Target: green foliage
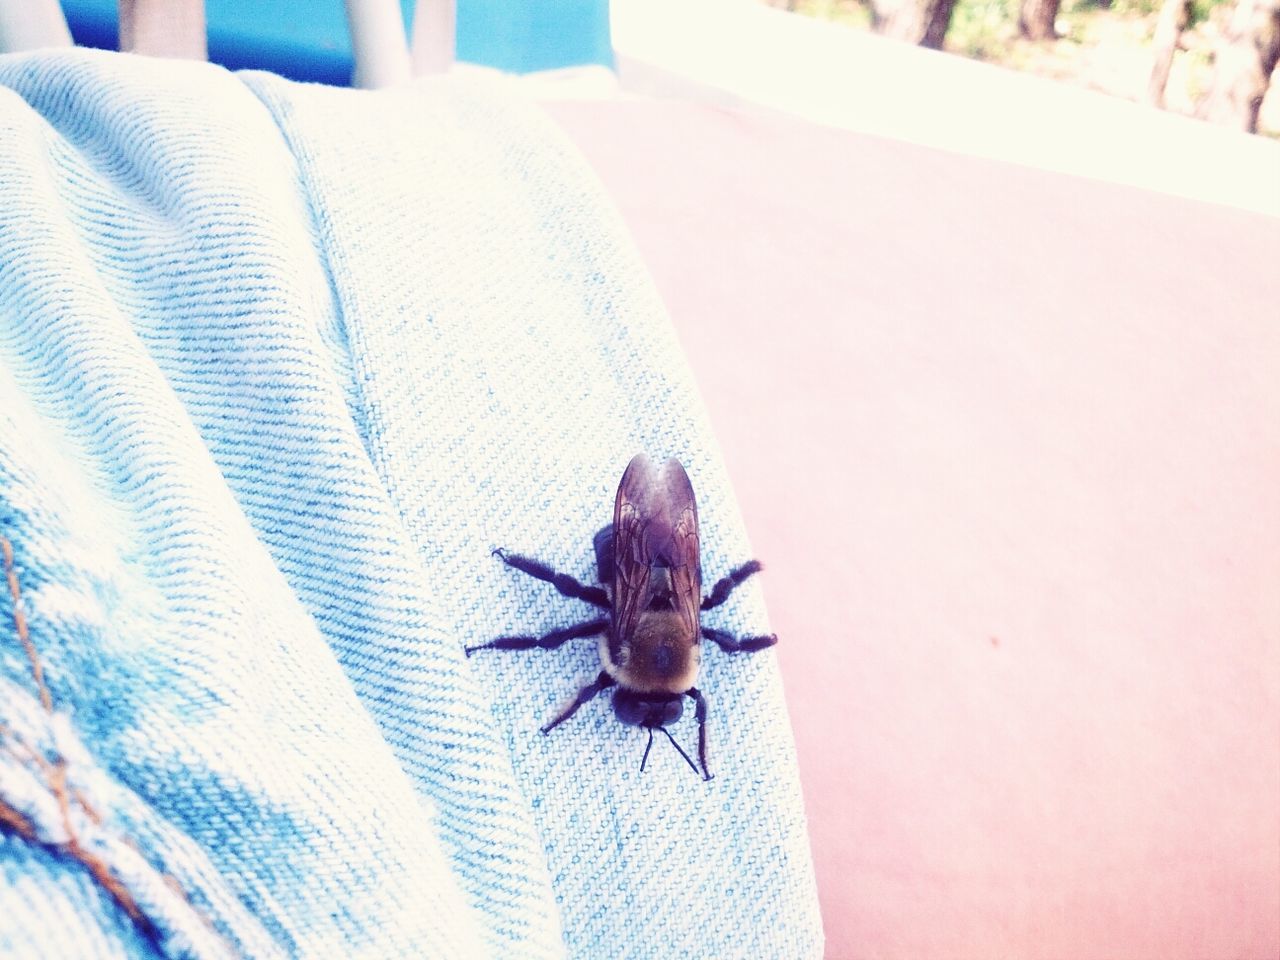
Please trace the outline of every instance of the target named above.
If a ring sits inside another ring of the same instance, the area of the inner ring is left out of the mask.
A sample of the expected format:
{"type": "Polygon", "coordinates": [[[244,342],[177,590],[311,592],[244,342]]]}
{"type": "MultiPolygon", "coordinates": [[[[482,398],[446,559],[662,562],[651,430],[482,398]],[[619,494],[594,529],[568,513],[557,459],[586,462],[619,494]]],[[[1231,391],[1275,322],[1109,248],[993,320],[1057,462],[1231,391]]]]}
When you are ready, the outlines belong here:
{"type": "MultiPolygon", "coordinates": [[[[1045,77],[1063,80],[1140,102],[1145,97],[1150,65],[1150,41],[1164,0],[1061,0],[1056,25],[1063,34],[1054,42],[1034,42],[1019,37],[1017,26],[1019,0],[957,0],[945,41],[946,50],[1045,77]]],[[[1237,0],[1191,0],[1189,21],[1174,62],[1166,99],[1168,110],[1190,115],[1213,81],[1212,40],[1237,0]]],[[[774,6],[791,6],[796,12],[870,30],[870,0],[763,0],[774,6]]],[[[1280,129],[1275,122],[1276,83],[1264,108],[1259,133],[1280,139],[1280,129]]]]}
{"type": "Polygon", "coordinates": [[[1204,22],[1208,21],[1213,12],[1218,7],[1231,1],[1229,0],[1193,0],[1190,13],[1189,27],[1193,27],[1204,22]]]}
{"type": "MultiPolygon", "coordinates": [[[[1158,13],[1162,4],[1162,0],[1113,0],[1111,9],[1118,14],[1125,15],[1144,16],[1158,13]]],[[[1192,0],[1190,18],[1188,27],[1192,27],[1207,20],[1216,7],[1234,2],[1231,0],[1192,0]]],[[[1097,0],[1076,0],[1080,6],[1094,5],[1097,0]]],[[[1098,8],[1104,5],[1097,3],[1098,8]]]]}
{"type": "Polygon", "coordinates": [[[979,60],[1001,59],[1007,52],[1009,45],[1016,33],[1016,0],[958,0],[954,9],[947,37],[947,48],[979,60]]]}
{"type": "MultiPolygon", "coordinates": [[[[1017,32],[1017,0],[958,0],[947,36],[947,47],[977,59],[998,59],[1007,54],[1017,32]]],[[[1158,13],[1163,0],[1062,0],[1060,16],[1069,25],[1066,39],[1079,43],[1084,39],[1085,27],[1092,13],[1107,10],[1122,16],[1150,16],[1158,13]]],[[[866,29],[871,24],[870,0],[793,0],[795,12],[866,29]]],[[[1218,6],[1231,4],[1235,0],[1192,0],[1189,29],[1208,20],[1218,6]]]]}
{"type": "Polygon", "coordinates": [[[863,29],[869,28],[871,21],[869,2],[858,2],[858,0],[795,0],[794,10],[798,13],[843,23],[863,29]]]}
{"type": "Polygon", "coordinates": [[[1212,84],[1212,56],[1208,48],[1203,47],[1186,52],[1185,57],[1187,72],[1187,93],[1191,103],[1196,103],[1207,94],[1212,84]]]}
{"type": "Polygon", "coordinates": [[[1145,16],[1157,13],[1162,5],[1162,0],[1113,0],[1110,10],[1120,15],[1133,16],[1145,16]]]}
{"type": "Polygon", "coordinates": [[[1085,44],[1088,40],[1090,22],[1093,15],[1099,11],[1107,9],[1106,5],[1095,0],[1063,0],[1059,11],[1058,22],[1065,22],[1066,31],[1059,39],[1079,45],[1085,44]]]}

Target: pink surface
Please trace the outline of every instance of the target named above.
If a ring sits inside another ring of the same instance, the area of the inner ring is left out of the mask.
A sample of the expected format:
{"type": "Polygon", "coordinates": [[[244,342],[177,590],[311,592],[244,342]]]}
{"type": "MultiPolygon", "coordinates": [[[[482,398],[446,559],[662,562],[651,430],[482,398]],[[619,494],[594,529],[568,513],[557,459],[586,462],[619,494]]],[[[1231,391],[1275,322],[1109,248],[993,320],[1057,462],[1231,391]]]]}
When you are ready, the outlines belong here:
{"type": "Polygon", "coordinates": [[[804,781],[830,958],[1277,958],[1280,949],[1280,220],[776,119],[748,117],[695,105],[638,101],[555,105],[553,113],[586,153],[618,203],[666,299],[711,412],[765,575],[804,781]]]}

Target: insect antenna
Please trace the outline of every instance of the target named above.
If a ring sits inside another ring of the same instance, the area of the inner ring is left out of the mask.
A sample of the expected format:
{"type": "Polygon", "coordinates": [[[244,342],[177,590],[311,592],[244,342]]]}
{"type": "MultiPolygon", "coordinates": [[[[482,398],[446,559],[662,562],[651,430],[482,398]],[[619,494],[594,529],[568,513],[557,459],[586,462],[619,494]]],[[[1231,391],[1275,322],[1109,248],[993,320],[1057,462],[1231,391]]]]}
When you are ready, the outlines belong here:
{"type": "MultiPolygon", "coordinates": [[[[698,769],[688,755],[665,727],[658,727],[668,738],[681,756],[696,774],[698,769]]],[[[648,727],[648,740],[643,754],[640,768],[641,772],[644,772],[653,741],[654,727],[648,727]]]]}
{"type": "MultiPolygon", "coordinates": [[[[661,730],[668,738],[679,753],[694,772],[698,772],[697,768],[686,752],[681,747],[666,727],[662,727],[661,730]]],[[[652,738],[652,728],[650,734],[652,738]]]]}

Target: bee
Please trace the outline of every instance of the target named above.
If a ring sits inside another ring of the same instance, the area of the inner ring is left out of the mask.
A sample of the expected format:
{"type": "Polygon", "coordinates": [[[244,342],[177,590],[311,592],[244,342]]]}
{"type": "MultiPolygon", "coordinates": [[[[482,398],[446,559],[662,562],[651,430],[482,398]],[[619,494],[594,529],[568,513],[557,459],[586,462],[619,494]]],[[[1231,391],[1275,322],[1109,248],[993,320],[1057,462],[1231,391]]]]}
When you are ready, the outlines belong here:
{"type": "Polygon", "coordinates": [[[763,568],[753,559],[730,571],[703,597],[697,502],[688,476],[678,459],[669,459],[657,466],[642,452],[629,461],[615,497],[613,522],[595,534],[594,545],[599,586],[587,585],[532,558],[496,548],[494,555],[511,567],[554,586],[561,595],[593,605],[605,615],[535,636],[504,636],[465,649],[468,657],[480,650],[556,649],[572,640],[597,637],[601,671],[560,714],[540,729],[545,736],[601,693],[612,689],[612,709],[619,722],[649,731],[640,767],[644,771],[656,730],[664,734],[696,774],[699,770],[668,729],[683,716],[685,699],[693,701],[698,732],[698,761],[703,779],[708,781],[706,730],[707,700],[696,686],[704,638],[729,653],[755,652],[775,645],[776,635],[739,637],[701,624],[701,613],[722,605],[739,585],[763,568]]]}

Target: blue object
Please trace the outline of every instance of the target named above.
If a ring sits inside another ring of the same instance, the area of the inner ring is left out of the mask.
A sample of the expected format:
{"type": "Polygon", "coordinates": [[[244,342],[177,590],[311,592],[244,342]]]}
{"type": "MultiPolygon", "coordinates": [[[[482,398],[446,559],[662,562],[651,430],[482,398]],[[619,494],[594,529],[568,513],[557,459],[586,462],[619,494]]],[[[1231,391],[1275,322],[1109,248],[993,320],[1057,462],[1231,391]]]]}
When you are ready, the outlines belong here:
{"type": "Polygon", "coordinates": [[[587,64],[613,65],[607,0],[457,0],[457,55],[459,60],[495,67],[510,72],[520,73],[587,64]]]}
{"type": "MultiPolygon", "coordinates": [[[[342,0],[206,0],[209,59],[231,69],[265,69],[296,80],[347,86],[352,72],[352,47],[342,0]]],[[[456,42],[457,59],[515,73],[589,64],[613,66],[607,0],[458,0],[456,42]]],[[[74,41],[79,45],[114,50],[118,48],[117,0],[62,0],[74,41]]],[[[412,0],[400,0],[407,34],[415,4],[412,0]]]]}
{"type": "MultiPolygon", "coordinates": [[[[793,746],[773,652],[735,658],[708,647],[698,685],[708,697],[709,784],[671,750],[655,750],[640,773],[645,731],[621,725],[598,700],[546,738],[537,732],[601,666],[590,637],[554,650],[465,658],[464,646],[581,621],[588,609],[494,559],[495,545],[525,552],[584,580],[592,576],[592,535],[610,520],[620,470],[638,450],[684,462],[698,495],[704,577],[714,582],[749,554],[724,467],[675,336],[605,193],[558,127],[504,78],[460,74],[381,91],[352,91],[194,63],[76,49],[0,56],[0,712],[0,953],[7,957],[387,958],[753,958],[817,960],[822,940],[793,746]]],[[[769,632],[758,585],[751,579],[706,621],[741,636],[769,632]]],[[[693,750],[697,727],[689,712],[670,732],[693,750]]]]}

